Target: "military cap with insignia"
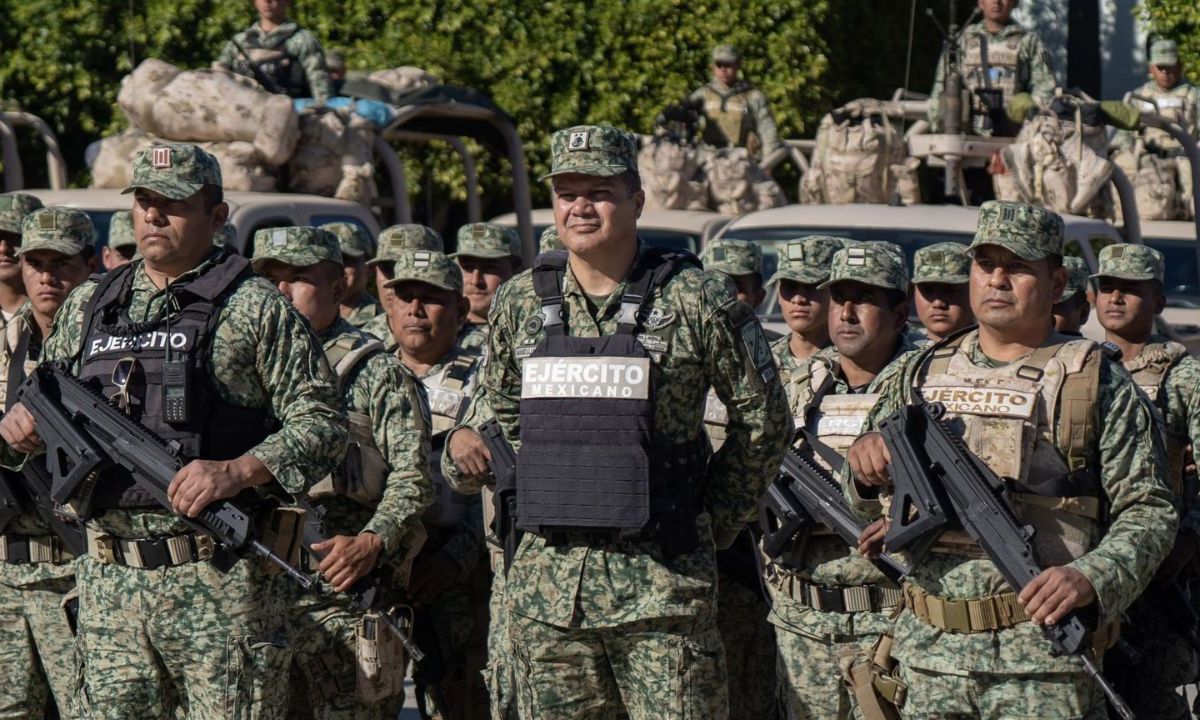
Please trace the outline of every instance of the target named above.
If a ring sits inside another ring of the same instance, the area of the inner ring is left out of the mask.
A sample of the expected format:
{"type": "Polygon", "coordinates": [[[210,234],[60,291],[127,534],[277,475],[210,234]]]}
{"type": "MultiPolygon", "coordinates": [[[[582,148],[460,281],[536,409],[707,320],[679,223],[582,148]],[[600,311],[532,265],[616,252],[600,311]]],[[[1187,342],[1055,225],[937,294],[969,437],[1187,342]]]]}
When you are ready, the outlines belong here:
{"type": "Polygon", "coordinates": [[[43,204],[40,199],[28,193],[12,192],[0,194],[0,231],[20,234],[22,230],[22,222],[27,215],[35,210],[42,208],[43,204]]]}
{"type": "Polygon", "coordinates": [[[703,252],[701,262],[705,270],[719,272],[731,276],[739,276],[757,274],[761,275],[763,264],[762,248],[756,243],[746,240],[719,238],[709,241],[703,252]]]}
{"type": "Polygon", "coordinates": [[[842,281],[853,281],[868,285],[907,293],[909,284],[909,277],[903,254],[895,244],[884,242],[865,242],[836,252],[833,259],[829,279],[821,285],[827,287],[842,281]]]}
{"type": "Polygon", "coordinates": [[[936,283],[955,285],[969,283],[970,257],[966,254],[967,246],[954,242],[942,242],[919,248],[914,255],[911,284],[936,283]]]}
{"type": "Polygon", "coordinates": [[[1155,280],[1163,282],[1165,274],[1165,264],[1163,255],[1157,250],[1148,246],[1131,244],[1115,244],[1104,247],[1100,252],[1098,272],[1092,276],[1098,278],[1109,277],[1133,281],[1155,280]]]}
{"type": "Polygon", "coordinates": [[[462,272],[450,257],[443,253],[424,250],[416,250],[402,255],[396,259],[393,277],[383,286],[390,288],[407,281],[422,282],[446,290],[450,290],[461,294],[463,290],[462,272]]]}
{"type": "Polygon", "coordinates": [[[1062,294],[1056,302],[1064,302],[1078,294],[1086,291],[1089,280],[1089,270],[1086,262],[1083,258],[1071,256],[1063,257],[1063,264],[1068,276],[1066,285],[1062,294]]]}
{"type": "Polygon", "coordinates": [[[836,252],[844,247],[843,239],[835,237],[820,235],[812,235],[787,241],[779,246],[777,271],[768,279],[767,284],[772,284],[784,279],[808,285],[819,285],[828,279],[833,258],[836,252]]]}
{"type": "Polygon", "coordinates": [[[380,232],[376,256],[367,262],[368,266],[386,262],[392,262],[411,251],[420,250],[442,253],[444,249],[443,239],[436,230],[419,224],[402,224],[389,227],[380,232]]]}
{"type": "Polygon", "coordinates": [[[980,207],[977,230],[973,242],[967,247],[967,252],[972,254],[978,247],[989,244],[1005,248],[1024,260],[1037,261],[1052,255],[1063,256],[1064,226],[1062,219],[1058,214],[1043,208],[1021,203],[1004,201],[987,201],[980,207]]]}
{"type": "Polygon", "coordinates": [[[63,207],[40,208],[26,215],[22,224],[22,243],[17,253],[22,255],[31,251],[50,250],[69,256],[81,253],[87,248],[94,248],[95,238],[94,224],[88,214],[75,208],[63,207]]]}
{"type": "Polygon", "coordinates": [[[457,251],[448,256],[453,258],[462,256],[491,259],[510,257],[520,258],[520,240],[514,228],[487,222],[466,224],[458,229],[457,236],[457,251]]]}
{"type": "Polygon", "coordinates": [[[374,246],[369,233],[364,227],[355,223],[345,222],[332,222],[318,226],[322,229],[332,233],[338,238],[342,254],[345,257],[356,259],[364,257],[370,258],[374,252],[374,246]]]}
{"type": "Polygon", "coordinates": [[[603,125],[581,125],[557,131],[551,137],[551,170],[539,179],[544,180],[563,174],[580,174],[607,177],[638,171],[637,157],[638,145],[633,135],[617,128],[603,125]]]}
{"type": "Polygon", "coordinates": [[[153,191],[175,200],[184,200],[198,192],[205,186],[222,187],[222,175],[219,163],[215,157],[193,144],[157,144],[139,151],[133,162],[133,179],[122,192],[129,193],[141,188],[153,191]]]}
{"type": "Polygon", "coordinates": [[[332,262],[340,266],[344,263],[338,239],[334,234],[321,228],[306,226],[261,229],[256,232],[254,238],[254,253],[252,259],[252,266],[256,272],[261,272],[268,261],[276,261],[295,267],[307,267],[323,261],[332,262]]]}

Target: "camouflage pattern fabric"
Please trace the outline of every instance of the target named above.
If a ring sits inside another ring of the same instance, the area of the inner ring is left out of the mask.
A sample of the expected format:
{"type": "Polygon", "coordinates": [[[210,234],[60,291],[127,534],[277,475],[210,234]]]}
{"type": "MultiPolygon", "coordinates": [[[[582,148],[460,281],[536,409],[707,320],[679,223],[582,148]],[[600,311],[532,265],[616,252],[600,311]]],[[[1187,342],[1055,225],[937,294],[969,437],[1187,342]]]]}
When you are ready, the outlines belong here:
{"type": "Polygon", "coordinates": [[[1102,249],[1098,261],[1099,265],[1097,274],[1090,276],[1096,278],[1109,277],[1133,281],[1155,280],[1161,283],[1164,279],[1165,267],[1164,257],[1159,251],[1151,247],[1129,244],[1109,245],[1102,249]]]}
{"type": "MultiPolygon", "coordinates": [[[[983,22],[977,22],[966,26],[962,31],[960,44],[965,45],[973,40],[977,42],[986,41],[989,47],[1000,47],[1010,38],[1018,37],[1016,82],[1014,88],[1015,92],[1028,92],[1042,102],[1050,102],[1057,84],[1049,53],[1036,33],[1013,21],[995,34],[988,32],[983,22]]],[[[942,127],[941,99],[944,92],[947,59],[944,52],[939,60],[935,74],[935,82],[930,94],[928,116],[935,132],[940,132],[942,127]]],[[[964,73],[964,86],[970,91],[983,86],[981,81],[964,73]]]]}
{"type": "Polygon", "coordinates": [[[950,718],[1001,718],[1020,717],[1023,710],[1032,711],[1026,716],[1057,720],[1083,718],[1087,720],[1102,720],[1107,717],[1103,695],[1092,679],[1083,673],[1043,673],[1031,676],[974,672],[966,673],[941,673],[900,665],[900,680],[908,684],[907,699],[900,713],[904,720],[928,720],[950,718]]]}
{"type": "Polygon", "coordinates": [[[35,196],[18,192],[0,193],[0,231],[18,233],[22,232],[22,222],[25,216],[33,211],[43,207],[42,202],[35,196]]]}
{"type": "Polygon", "coordinates": [[[835,253],[831,264],[829,278],[820,286],[827,287],[842,281],[851,281],[885,289],[896,290],[907,293],[909,284],[909,275],[903,254],[895,244],[885,242],[868,242],[840,250],[835,253]]]}
{"type": "MultiPolygon", "coordinates": [[[[780,706],[776,672],[776,633],[768,619],[769,607],[760,588],[750,588],[723,572],[718,574],[717,627],[725,655],[728,701],[732,717],[751,717],[760,720],[775,720],[783,717],[780,706]]],[[[735,542],[751,545],[748,534],[744,534],[735,542]]],[[[748,572],[755,573],[754,559],[751,554],[748,572]]]]}
{"type": "Polygon", "coordinates": [[[828,279],[833,256],[845,246],[841,239],[829,236],[814,235],[788,241],[780,247],[776,272],[767,281],[768,286],[784,279],[808,285],[818,285],[828,279]]]}
{"type": "MultiPolygon", "coordinates": [[[[350,325],[365,331],[369,323],[380,317],[384,317],[386,326],[386,317],[382,306],[376,298],[368,293],[364,292],[355,305],[352,311],[344,318],[350,325]]],[[[374,333],[367,332],[374,337],[374,333]]]]}
{"type": "Polygon", "coordinates": [[[457,248],[455,253],[450,254],[451,258],[462,256],[485,258],[500,258],[509,257],[520,258],[521,250],[519,237],[513,228],[493,223],[469,223],[461,227],[457,234],[457,248]]]}
{"type": "Polygon", "coordinates": [[[987,244],[999,245],[1026,260],[1037,261],[1049,255],[1063,256],[1065,230],[1061,216],[1054,212],[1022,203],[1001,201],[987,201],[980,207],[977,230],[972,243],[966,248],[969,255],[978,247],[987,244]]]}
{"type": "Polygon", "coordinates": [[[107,246],[114,249],[132,246],[136,247],[137,241],[133,228],[132,212],[128,211],[117,211],[112,214],[109,222],[107,246]]]}
{"type": "Polygon", "coordinates": [[[253,60],[241,51],[245,50],[253,57],[255,50],[281,50],[294,63],[300,65],[306,86],[293,82],[279,89],[291,97],[303,97],[306,93],[321,105],[332,96],[331,83],[325,65],[324,54],[317,38],[310,32],[289,21],[268,32],[263,29],[257,22],[248,29],[237,34],[234,39],[226,44],[214,64],[250,78],[258,79],[252,65],[253,60]]]}
{"type": "Polygon", "coordinates": [[[132,182],[121,192],[130,193],[139,188],[150,190],[175,200],[183,200],[192,196],[205,185],[222,187],[222,177],[220,165],[214,157],[194,144],[162,144],[152,146],[139,152],[134,159],[132,182]]]}
{"type": "Polygon", "coordinates": [[[558,250],[565,249],[561,241],[557,228],[553,226],[548,226],[542,233],[539,239],[539,253],[543,253],[558,250]]]}
{"type": "Polygon", "coordinates": [[[763,263],[761,246],[751,241],[724,239],[714,239],[707,244],[701,259],[702,265],[706,271],[723,273],[732,276],[757,274],[761,276],[763,263]]]}
{"type": "Polygon", "coordinates": [[[22,225],[22,243],[17,255],[37,250],[49,250],[68,256],[76,255],[82,252],[84,248],[94,246],[95,230],[90,217],[83,211],[66,207],[54,207],[36,210],[26,216],[22,225]]]}
{"type": "Polygon", "coordinates": [[[425,226],[412,224],[402,224],[388,227],[381,231],[378,238],[378,248],[376,257],[368,261],[368,265],[384,262],[393,262],[402,255],[415,250],[420,250],[443,253],[444,244],[440,235],[433,229],[425,226]]]}
{"type": "Polygon", "coordinates": [[[460,332],[458,340],[458,345],[462,350],[477,352],[481,354],[485,351],[490,333],[490,327],[485,324],[465,324],[460,332]]]}
{"type": "Polygon", "coordinates": [[[1089,281],[1089,269],[1085,260],[1079,257],[1067,256],[1062,259],[1068,274],[1067,284],[1057,302],[1059,303],[1067,301],[1078,293],[1086,293],[1089,281]]]}
{"type": "Polygon", "coordinates": [[[256,272],[261,272],[266,263],[273,260],[296,267],[307,267],[322,262],[331,262],[342,267],[343,260],[338,239],[333,233],[314,227],[298,226],[258,230],[255,234],[252,264],[256,272]]]}
{"type": "Polygon", "coordinates": [[[971,258],[966,254],[966,246],[953,242],[945,242],[922,247],[914,253],[912,280],[913,284],[925,283],[966,284],[969,280],[971,258]]]}
{"type": "MultiPolygon", "coordinates": [[[[390,468],[380,503],[373,509],[339,496],[324,498],[326,532],[331,535],[356,535],[362,532],[374,532],[384,543],[381,562],[399,558],[409,550],[402,543],[406,530],[418,521],[434,495],[428,471],[430,447],[421,391],[414,376],[392,356],[381,351],[362,361],[342,383],[342,395],[347,411],[370,416],[374,441],[390,468]]],[[[308,701],[317,720],[393,719],[403,704],[403,693],[377,702],[361,702],[355,695],[356,628],[363,613],[351,606],[347,596],[336,594],[323,582],[321,593],[306,593],[296,589],[288,627],[288,637],[294,649],[294,660],[308,689],[308,701]],[[339,691],[326,693],[314,689],[331,683],[339,691]],[[339,660],[331,666],[321,661],[327,655],[339,660]]],[[[341,318],[317,336],[327,351],[344,338],[361,344],[370,339],[341,318]]]]}
{"type": "Polygon", "coordinates": [[[375,244],[366,229],[357,223],[345,222],[333,222],[321,225],[320,229],[330,232],[336,236],[343,256],[356,259],[363,257],[369,258],[374,255],[375,244]]]}
{"type": "Polygon", "coordinates": [[[394,348],[396,341],[389,326],[387,313],[382,311],[361,326],[361,330],[365,333],[382,341],[389,350],[394,348]]]}
{"type": "Polygon", "coordinates": [[[422,250],[407,252],[396,259],[392,279],[385,283],[384,287],[391,288],[403,282],[416,281],[461,294],[463,290],[463,280],[461,271],[451,258],[442,253],[422,250]]]}
{"type": "Polygon", "coordinates": [[[628,172],[638,172],[637,157],[637,141],[631,134],[610,126],[598,125],[583,125],[556,131],[551,137],[551,170],[539,179],[543,181],[558,175],[574,173],[600,176],[613,176],[628,172]]]}

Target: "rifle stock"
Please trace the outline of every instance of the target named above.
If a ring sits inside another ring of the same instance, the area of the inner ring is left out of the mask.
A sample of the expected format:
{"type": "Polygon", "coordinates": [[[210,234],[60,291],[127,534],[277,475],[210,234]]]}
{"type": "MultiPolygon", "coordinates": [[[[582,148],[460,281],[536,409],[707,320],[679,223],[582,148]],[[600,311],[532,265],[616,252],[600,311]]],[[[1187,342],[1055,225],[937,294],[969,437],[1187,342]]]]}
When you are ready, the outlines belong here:
{"type": "Polygon", "coordinates": [[[492,418],[479,427],[479,433],[489,452],[490,458],[488,464],[495,481],[493,497],[494,509],[494,525],[491,530],[503,544],[504,568],[506,572],[510,567],[522,534],[516,529],[516,476],[517,458],[511,446],[504,437],[502,429],[498,421],[492,418]]]}

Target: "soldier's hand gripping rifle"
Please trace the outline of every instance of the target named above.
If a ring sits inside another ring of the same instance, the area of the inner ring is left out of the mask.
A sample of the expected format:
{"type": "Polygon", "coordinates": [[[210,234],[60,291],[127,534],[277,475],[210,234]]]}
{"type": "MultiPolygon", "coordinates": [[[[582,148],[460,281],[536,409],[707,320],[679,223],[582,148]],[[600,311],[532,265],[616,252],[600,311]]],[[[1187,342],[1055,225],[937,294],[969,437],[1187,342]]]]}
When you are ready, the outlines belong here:
{"type": "MultiPolygon", "coordinates": [[[[780,474],[768,488],[762,507],[764,516],[763,541],[764,552],[773,560],[778,560],[795,538],[809,532],[818,523],[832,530],[851,547],[857,547],[859,538],[866,527],[848,506],[839,483],[831,473],[794,448],[789,448],[782,461],[780,474]]],[[[882,554],[870,561],[894,583],[899,584],[908,573],[908,568],[888,555],[882,554]]]]}
{"type": "Polygon", "coordinates": [[[505,572],[510,567],[522,534],[516,529],[516,473],[517,457],[504,436],[498,420],[492,419],[479,426],[479,433],[490,455],[489,466],[495,481],[493,493],[494,513],[494,526],[492,530],[495,535],[503,544],[503,558],[505,572]]]}
{"type": "MultiPolygon", "coordinates": [[[[967,534],[978,543],[1015,592],[1019,593],[1044,570],[1036,559],[1032,541],[1033,529],[1020,523],[1006,500],[1004,483],[987,465],[970,451],[943,419],[945,407],[939,403],[927,403],[919,399],[917,404],[904,407],[880,424],[890,429],[882,434],[893,460],[888,469],[894,482],[927,487],[938,486],[949,502],[950,511],[967,534]],[[924,480],[907,477],[910,472],[926,476],[924,480]]],[[[1052,643],[1052,656],[1077,655],[1089,675],[1096,681],[1120,716],[1127,720],[1135,718],[1131,710],[1088,655],[1087,629],[1076,610],[1055,623],[1042,626],[1042,631],[1052,643]]],[[[938,532],[950,521],[944,512],[945,521],[932,532],[938,532]]],[[[893,513],[905,511],[894,502],[893,513]]]]}

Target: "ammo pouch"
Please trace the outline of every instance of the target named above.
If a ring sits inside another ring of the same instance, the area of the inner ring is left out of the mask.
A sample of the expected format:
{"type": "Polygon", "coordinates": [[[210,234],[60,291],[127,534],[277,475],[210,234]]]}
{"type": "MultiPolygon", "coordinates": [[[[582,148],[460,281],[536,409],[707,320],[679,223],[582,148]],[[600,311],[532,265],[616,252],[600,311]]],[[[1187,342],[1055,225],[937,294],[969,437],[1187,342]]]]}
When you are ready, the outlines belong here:
{"type": "Polygon", "coordinates": [[[847,657],[843,657],[840,664],[844,683],[854,697],[865,720],[900,720],[899,708],[904,707],[908,687],[895,676],[896,662],[890,655],[892,636],[890,632],[883,634],[869,650],[847,657]]]}
{"type": "MultiPolygon", "coordinates": [[[[261,513],[256,523],[257,533],[263,544],[294,567],[302,567],[301,552],[306,512],[303,508],[288,506],[275,506],[261,513]]],[[[258,560],[267,573],[277,575],[282,574],[283,570],[273,563],[265,560],[258,560]]]]}
{"type": "MultiPolygon", "coordinates": [[[[371,704],[403,693],[408,657],[402,643],[389,628],[387,621],[380,616],[380,612],[374,610],[365,613],[359,620],[356,630],[356,682],[355,695],[358,703],[371,704]]],[[[405,633],[411,638],[412,630],[412,610],[406,606],[397,606],[393,611],[405,633]]]]}

